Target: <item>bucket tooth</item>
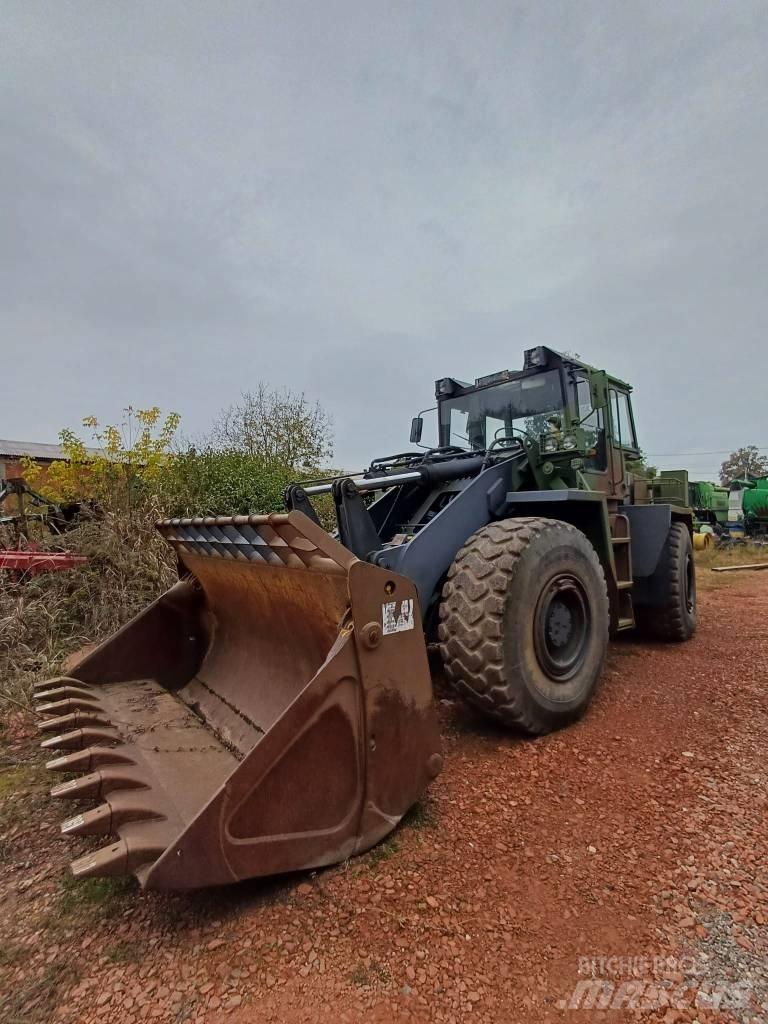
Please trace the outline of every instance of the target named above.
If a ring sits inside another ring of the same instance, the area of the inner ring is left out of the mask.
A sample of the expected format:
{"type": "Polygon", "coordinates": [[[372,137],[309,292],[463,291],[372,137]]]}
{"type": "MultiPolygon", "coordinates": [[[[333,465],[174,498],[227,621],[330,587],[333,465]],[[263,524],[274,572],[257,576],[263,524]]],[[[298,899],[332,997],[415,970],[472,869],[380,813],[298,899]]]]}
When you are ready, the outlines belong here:
{"type": "Polygon", "coordinates": [[[93,746],[54,759],[46,763],[47,770],[65,772],[89,772],[101,765],[135,765],[135,761],[117,747],[109,747],[93,746]]]}
{"type": "Polygon", "coordinates": [[[37,727],[40,732],[50,732],[59,733],[84,726],[110,726],[110,721],[105,716],[91,712],[76,711],[69,714],[39,722],[37,727]]]}
{"type": "Polygon", "coordinates": [[[159,809],[151,791],[146,787],[141,791],[124,789],[116,791],[100,805],[66,820],[61,824],[61,833],[67,835],[83,835],[106,834],[118,831],[121,825],[128,823],[150,822],[166,818],[165,814],[159,809]]]}
{"type": "Polygon", "coordinates": [[[48,692],[53,689],[61,687],[70,686],[83,690],[92,690],[90,684],[84,683],[80,680],[73,677],[63,676],[58,676],[37,682],[33,684],[33,694],[35,695],[48,692]]]}
{"type": "Polygon", "coordinates": [[[106,802],[93,809],[77,815],[62,822],[60,828],[62,834],[67,836],[104,835],[109,835],[113,831],[112,807],[106,802]]]}
{"type": "Polygon", "coordinates": [[[73,714],[54,717],[37,723],[37,728],[39,732],[47,732],[57,734],[68,733],[79,726],[77,715],[73,714]]]}
{"type": "Polygon", "coordinates": [[[72,732],[48,738],[41,743],[41,748],[55,750],[60,749],[64,750],[73,749],[75,750],[80,749],[84,746],[82,734],[82,730],[74,730],[72,732]]]}
{"type": "Polygon", "coordinates": [[[101,728],[94,726],[88,726],[83,728],[79,728],[61,735],[54,736],[42,742],[41,747],[47,750],[79,750],[94,741],[111,742],[116,743],[120,738],[115,730],[110,728],[101,728]]]}
{"type": "Polygon", "coordinates": [[[96,799],[101,795],[101,772],[94,772],[80,778],[69,780],[52,787],[50,791],[50,796],[57,799],[71,799],[75,800],[96,799]]]}
{"type": "Polygon", "coordinates": [[[128,873],[128,846],[124,839],[109,846],[87,854],[71,862],[71,873],[78,878],[113,876],[121,876],[128,873]]]}
{"type": "Polygon", "coordinates": [[[49,793],[54,798],[78,800],[98,799],[115,790],[124,789],[128,790],[135,789],[149,788],[146,782],[134,768],[117,766],[112,768],[106,768],[92,772],[78,779],[69,780],[54,786],[49,793]]]}
{"type": "Polygon", "coordinates": [[[74,876],[79,878],[109,876],[121,876],[135,873],[141,882],[148,869],[167,848],[171,837],[166,822],[142,822],[126,827],[126,834],[107,846],[84,855],[71,863],[71,870],[74,876]]]}
{"type": "Polygon", "coordinates": [[[117,828],[127,823],[140,823],[167,820],[168,816],[158,800],[157,796],[148,786],[139,790],[123,788],[114,791],[106,800],[111,809],[113,827],[117,828]]]}
{"type": "Polygon", "coordinates": [[[100,704],[92,699],[87,699],[83,697],[74,697],[70,696],[66,698],[46,703],[38,704],[35,709],[37,713],[52,715],[62,715],[78,711],[88,711],[97,712],[101,710],[100,704]]]}
{"type": "Polygon", "coordinates": [[[38,710],[40,710],[39,704],[69,698],[77,698],[94,700],[95,695],[92,689],[79,685],[63,685],[46,690],[33,693],[32,698],[38,705],[38,710]]]}
{"type": "Polygon", "coordinates": [[[105,795],[118,790],[126,790],[149,789],[149,785],[138,770],[134,769],[116,766],[103,768],[98,773],[101,779],[101,794],[105,795]]]}

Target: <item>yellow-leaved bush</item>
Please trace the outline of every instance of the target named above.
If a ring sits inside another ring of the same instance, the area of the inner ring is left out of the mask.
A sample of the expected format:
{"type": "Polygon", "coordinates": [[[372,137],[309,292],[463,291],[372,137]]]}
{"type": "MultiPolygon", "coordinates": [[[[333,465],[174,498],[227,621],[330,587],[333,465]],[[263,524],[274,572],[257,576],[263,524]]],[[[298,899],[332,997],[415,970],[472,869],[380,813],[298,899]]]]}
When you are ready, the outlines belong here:
{"type": "Polygon", "coordinates": [[[23,472],[27,482],[45,496],[59,503],[78,501],[109,508],[128,507],[152,485],[173,458],[172,446],[180,423],[180,416],[175,411],[163,415],[159,407],[141,409],[127,406],[122,424],[101,426],[95,416],[83,418],[82,425],[92,433],[90,446],[71,429],[60,430],[59,439],[65,458],[50,463],[46,471],[32,459],[23,459],[23,472]]]}

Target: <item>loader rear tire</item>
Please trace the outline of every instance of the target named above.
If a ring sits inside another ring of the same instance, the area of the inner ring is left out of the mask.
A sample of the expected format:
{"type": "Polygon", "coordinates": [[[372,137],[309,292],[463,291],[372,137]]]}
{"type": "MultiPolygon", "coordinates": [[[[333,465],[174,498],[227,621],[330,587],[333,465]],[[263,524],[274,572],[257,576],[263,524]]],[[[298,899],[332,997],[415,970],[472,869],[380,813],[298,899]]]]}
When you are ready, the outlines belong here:
{"type": "Polygon", "coordinates": [[[693,636],[697,623],[695,567],[691,537],[687,527],[683,523],[675,522],[671,525],[653,578],[662,596],[661,603],[656,607],[638,609],[638,625],[649,638],[669,642],[685,642],[693,636]]]}
{"type": "Polygon", "coordinates": [[[504,724],[529,734],[544,734],[578,719],[587,707],[604,664],[608,638],[609,610],[605,579],[596,551],[583,533],[567,523],[537,516],[497,521],[476,531],[458,553],[444,585],[439,628],[440,649],[448,680],[472,704],[504,724]]]}

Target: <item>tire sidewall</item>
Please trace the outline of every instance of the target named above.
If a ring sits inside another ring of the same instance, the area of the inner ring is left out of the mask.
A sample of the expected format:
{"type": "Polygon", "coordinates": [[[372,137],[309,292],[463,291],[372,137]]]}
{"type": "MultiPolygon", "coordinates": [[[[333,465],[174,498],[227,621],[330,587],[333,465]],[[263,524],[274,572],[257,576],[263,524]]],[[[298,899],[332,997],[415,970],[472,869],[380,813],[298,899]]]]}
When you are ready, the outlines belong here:
{"type": "Polygon", "coordinates": [[[675,524],[681,539],[677,551],[677,563],[672,570],[676,573],[679,590],[680,612],[686,633],[689,637],[695,632],[697,621],[697,599],[695,569],[692,540],[689,532],[682,524],[675,524]],[[693,601],[693,607],[690,611],[687,606],[686,595],[687,590],[692,593],[693,601]],[[691,587],[689,591],[686,577],[689,563],[691,570],[691,587]]]}
{"type": "Polygon", "coordinates": [[[604,664],[607,646],[609,620],[604,577],[591,544],[576,528],[554,527],[545,531],[533,540],[521,557],[506,593],[504,617],[504,653],[508,676],[517,676],[523,689],[523,701],[538,719],[545,718],[553,728],[581,714],[588,704],[604,664]],[[538,660],[534,640],[534,621],[539,600],[551,579],[560,574],[572,574],[580,583],[586,598],[590,619],[583,662],[571,679],[557,683],[545,673],[538,660]]]}

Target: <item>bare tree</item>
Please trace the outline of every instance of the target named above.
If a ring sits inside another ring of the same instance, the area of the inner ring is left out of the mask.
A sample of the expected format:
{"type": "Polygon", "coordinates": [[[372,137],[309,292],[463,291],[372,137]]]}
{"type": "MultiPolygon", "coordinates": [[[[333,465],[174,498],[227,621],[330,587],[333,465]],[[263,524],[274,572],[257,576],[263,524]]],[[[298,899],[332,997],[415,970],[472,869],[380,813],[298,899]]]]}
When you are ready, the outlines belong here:
{"type": "Polygon", "coordinates": [[[333,421],[318,402],[311,403],[303,393],[297,393],[287,388],[274,389],[264,382],[259,382],[255,391],[243,393],[239,402],[222,411],[214,422],[208,441],[214,448],[242,451],[267,464],[299,469],[317,469],[333,456],[333,421]]]}
{"type": "Polygon", "coordinates": [[[733,479],[745,479],[751,476],[759,477],[768,475],[768,456],[762,454],[757,446],[749,445],[741,448],[731,453],[727,460],[722,463],[720,471],[720,482],[722,486],[727,486],[733,479]]]}

